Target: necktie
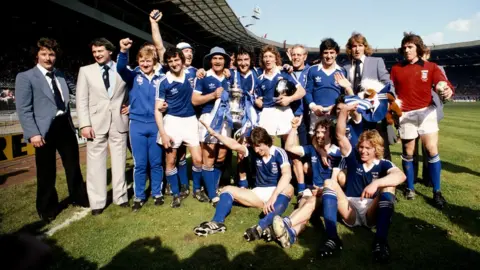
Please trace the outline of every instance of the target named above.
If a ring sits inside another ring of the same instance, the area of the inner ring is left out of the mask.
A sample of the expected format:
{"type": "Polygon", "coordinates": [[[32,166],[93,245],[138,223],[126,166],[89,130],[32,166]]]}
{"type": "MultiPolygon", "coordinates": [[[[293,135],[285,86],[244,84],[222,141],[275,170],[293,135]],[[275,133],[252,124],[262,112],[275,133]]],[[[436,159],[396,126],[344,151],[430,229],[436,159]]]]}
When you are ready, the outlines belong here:
{"type": "Polygon", "coordinates": [[[102,77],[107,91],[108,93],[109,86],[110,88],[109,73],[109,66],[107,65],[105,65],[103,66],[104,70],[102,77]]]}
{"type": "Polygon", "coordinates": [[[53,72],[47,72],[46,75],[51,78],[52,82],[52,86],[54,93],[54,99],[58,110],[65,111],[65,104],[62,99],[61,94],[56,82],[53,72]]]}
{"type": "Polygon", "coordinates": [[[354,85],[353,89],[355,94],[359,94],[357,93],[360,92],[361,78],[361,70],[360,68],[361,60],[356,59],[355,61],[354,78],[354,85]]]}

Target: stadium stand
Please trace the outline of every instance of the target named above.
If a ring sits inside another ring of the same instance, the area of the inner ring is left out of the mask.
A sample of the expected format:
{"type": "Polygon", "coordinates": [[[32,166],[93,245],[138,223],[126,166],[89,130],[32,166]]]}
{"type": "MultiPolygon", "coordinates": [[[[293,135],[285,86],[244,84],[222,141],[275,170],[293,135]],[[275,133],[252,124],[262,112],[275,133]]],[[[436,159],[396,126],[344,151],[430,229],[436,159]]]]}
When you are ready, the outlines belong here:
{"type": "MultiPolygon", "coordinates": [[[[145,42],[151,40],[148,19],[148,12],[155,8],[166,14],[160,23],[162,35],[168,47],[182,41],[190,42],[195,48],[194,66],[201,67],[203,55],[207,54],[210,48],[217,45],[222,46],[228,51],[233,51],[240,45],[253,48],[258,52],[259,48],[265,44],[271,44],[278,47],[286,60],[284,47],[289,45],[258,37],[241,25],[240,21],[226,1],[203,0],[199,1],[176,0],[168,1],[143,1],[139,0],[121,1],[107,0],[103,1],[87,0],[42,0],[29,3],[29,8],[24,10],[22,2],[12,2],[10,7],[5,7],[7,16],[0,17],[0,23],[11,26],[3,29],[2,36],[15,38],[0,44],[0,60],[2,64],[0,71],[0,111],[14,110],[14,83],[16,74],[34,65],[33,57],[28,56],[30,48],[39,37],[46,36],[57,39],[61,45],[64,53],[58,60],[57,66],[64,71],[68,80],[75,83],[79,67],[93,61],[87,44],[95,37],[105,36],[115,44],[122,38],[129,36],[135,41],[133,51],[145,42]]],[[[445,67],[448,76],[457,87],[457,99],[478,99],[480,92],[479,66],[480,62],[480,41],[433,46],[430,60],[445,67]]],[[[384,59],[388,69],[403,58],[394,49],[376,49],[374,55],[384,59]]],[[[309,48],[309,63],[319,58],[318,47],[309,48]]],[[[347,59],[343,49],[338,59],[339,64],[345,63],[347,59]]]]}

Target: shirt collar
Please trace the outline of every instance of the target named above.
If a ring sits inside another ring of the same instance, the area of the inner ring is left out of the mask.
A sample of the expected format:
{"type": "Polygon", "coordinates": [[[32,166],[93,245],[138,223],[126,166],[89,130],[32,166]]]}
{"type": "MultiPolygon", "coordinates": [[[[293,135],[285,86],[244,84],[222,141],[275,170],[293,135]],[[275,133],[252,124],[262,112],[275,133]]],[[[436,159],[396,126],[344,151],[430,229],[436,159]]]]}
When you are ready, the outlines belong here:
{"type": "Polygon", "coordinates": [[[182,73],[182,77],[179,78],[174,76],[169,70],[166,74],[166,77],[169,84],[170,84],[175,81],[176,82],[183,83],[185,80],[185,72],[182,73]]]}
{"type": "MultiPolygon", "coordinates": [[[[157,64],[154,68],[154,76],[161,76],[162,74],[163,69],[161,65],[162,64],[157,64]]],[[[135,66],[134,72],[138,72],[136,73],[142,74],[146,77],[148,77],[140,68],[138,65],[136,68],[135,66]]]]}
{"type": "Polygon", "coordinates": [[[104,66],[105,65],[109,67],[111,71],[112,67],[113,69],[114,62],[110,60],[110,61],[103,65],[101,65],[97,63],[100,69],[103,70],[104,66]]]}
{"type": "Polygon", "coordinates": [[[272,76],[271,77],[267,76],[266,71],[266,70],[263,71],[262,78],[266,78],[270,80],[272,80],[277,74],[281,74],[281,68],[277,66],[276,65],[275,70],[272,76]]]}
{"type": "MultiPolygon", "coordinates": [[[[363,65],[365,62],[366,56],[365,54],[361,56],[360,60],[363,65]]],[[[355,60],[357,59],[352,59],[352,65],[355,65],[355,60]]]]}
{"type": "MultiPolygon", "coordinates": [[[[45,77],[47,75],[45,74],[51,71],[46,70],[44,67],[39,64],[37,64],[37,67],[45,77]]],[[[55,67],[52,71],[55,75],[55,67]]]]}
{"type": "Polygon", "coordinates": [[[269,149],[269,152],[272,157],[275,153],[276,148],[273,144],[269,149]]]}
{"type": "Polygon", "coordinates": [[[252,71],[250,70],[244,75],[242,74],[238,71],[243,78],[245,78],[249,77],[252,73],[252,71]]]}
{"type": "MultiPolygon", "coordinates": [[[[415,66],[415,64],[420,66],[423,67],[424,67],[424,62],[425,64],[424,59],[423,61],[420,57],[417,62],[413,63],[415,66]]],[[[407,65],[411,63],[406,60],[405,59],[402,63],[402,66],[406,66],[407,65]]]]}
{"type": "Polygon", "coordinates": [[[378,159],[374,159],[373,162],[374,165],[378,165],[380,162],[380,160],[378,159]]]}
{"type": "MultiPolygon", "coordinates": [[[[322,70],[326,70],[323,68],[323,64],[320,62],[318,65],[318,71],[322,70]]],[[[342,68],[336,63],[335,64],[335,68],[336,70],[340,70],[341,72],[342,68]]]]}
{"type": "Polygon", "coordinates": [[[206,77],[212,76],[213,77],[220,81],[220,82],[224,80],[226,78],[223,75],[223,73],[221,77],[217,76],[213,70],[211,69],[209,69],[206,73],[206,77]]]}

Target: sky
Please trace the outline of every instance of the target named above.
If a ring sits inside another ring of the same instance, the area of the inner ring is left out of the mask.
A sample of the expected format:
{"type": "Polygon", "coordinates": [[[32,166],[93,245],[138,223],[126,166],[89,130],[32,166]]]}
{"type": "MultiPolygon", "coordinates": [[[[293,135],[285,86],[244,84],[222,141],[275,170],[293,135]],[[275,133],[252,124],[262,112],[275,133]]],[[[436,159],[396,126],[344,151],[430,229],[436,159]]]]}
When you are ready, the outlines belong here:
{"type": "Polygon", "coordinates": [[[289,44],[299,43],[311,47],[318,47],[323,38],[330,37],[336,40],[343,47],[353,31],[362,33],[374,48],[398,48],[405,31],[421,35],[427,45],[435,45],[476,40],[480,40],[480,0],[399,0],[395,1],[387,0],[344,0],[334,1],[312,0],[226,0],[238,17],[247,16],[239,20],[245,25],[255,23],[247,28],[262,38],[266,34],[268,39],[289,44]],[[261,9],[260,20],[252,19],[253,10],[257,6],[261,9]]]}

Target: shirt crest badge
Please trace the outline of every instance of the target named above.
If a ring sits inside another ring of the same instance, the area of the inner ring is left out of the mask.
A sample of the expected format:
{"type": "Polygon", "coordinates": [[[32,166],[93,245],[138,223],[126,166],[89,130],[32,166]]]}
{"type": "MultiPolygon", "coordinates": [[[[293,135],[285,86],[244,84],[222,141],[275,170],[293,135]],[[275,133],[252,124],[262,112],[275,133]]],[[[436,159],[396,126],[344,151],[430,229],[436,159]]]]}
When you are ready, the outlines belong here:
{"type": "Polygon", "coordinates": [[[142,78],[139,74],[139,76],[137,76],[136,80],[138,84],[138,85],[142,85],[143,83],[143,76],[142,78]]]}
{"type": "Polygon", "coordinates": [[[421,73],[421,77],[422,81],[426,82],[428,79],[428,70],[422,70],[421,73]]]}
{"type": "Polygon", "coordinates": [[[273,174],[277,174],[278,172],[278,167],[276,162],[272,162],[272,170],[271,170],[273,174]]]}

